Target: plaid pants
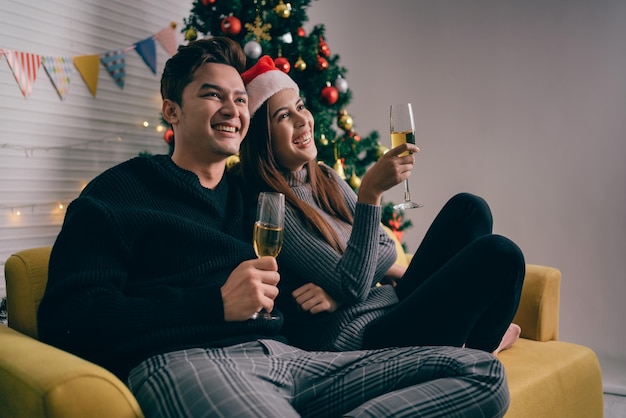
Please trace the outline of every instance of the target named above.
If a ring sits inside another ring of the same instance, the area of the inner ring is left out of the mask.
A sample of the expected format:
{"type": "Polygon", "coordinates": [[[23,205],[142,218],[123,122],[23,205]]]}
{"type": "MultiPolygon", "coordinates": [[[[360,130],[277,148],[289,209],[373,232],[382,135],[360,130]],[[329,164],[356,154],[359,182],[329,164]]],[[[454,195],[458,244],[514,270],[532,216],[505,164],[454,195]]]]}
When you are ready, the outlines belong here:
{"type": "Polygon", "coordinates": [[[181,350],[151,357],[133,369],[129,377],[129,385],[147,418],[218,417],[402,417],[502,417],[508,408],[509,394],[502,365],[493,355],[482,351],[449,347],[412,347],[342,352],[307,352],[273,340],[262,340],[223,348],[181,350]]]}

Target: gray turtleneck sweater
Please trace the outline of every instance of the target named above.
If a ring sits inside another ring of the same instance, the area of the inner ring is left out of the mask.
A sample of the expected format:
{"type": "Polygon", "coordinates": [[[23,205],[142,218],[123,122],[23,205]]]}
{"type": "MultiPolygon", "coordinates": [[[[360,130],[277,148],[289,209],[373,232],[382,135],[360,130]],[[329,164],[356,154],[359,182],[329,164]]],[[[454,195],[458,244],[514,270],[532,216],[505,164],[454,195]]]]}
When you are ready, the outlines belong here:
{"type": "Polygon", "coordinates": [[[311,350],[351,350],[361,348],[363,329],[366,324],[381,316],[399,302],[394,290],[390,285],[376,286],[394,262],[397,257],[393,241],[381,227],[381,207],[358,203],[356,195],[346,182],[337,176],[333,170],[328,170],[340,186],[348,205],[354,216],[353,226],[325,214],[314,201],[308,179],[308,173],[305,169],[290,174],[287,179],[295,194],[317,210],[336,230],[346,246],[344,254],[339,254],[315,232],[308,229],[293,209],[288,207],[286,211],[284,244],[278,259],[281,277],[278,307],[285,315],[285,326],[282,332],[292,344],[311,350]],[[299,309],[290,293],[294,290],[308,282],[316,283],[342,305],[333,313],[310,314],[299,309]]]}

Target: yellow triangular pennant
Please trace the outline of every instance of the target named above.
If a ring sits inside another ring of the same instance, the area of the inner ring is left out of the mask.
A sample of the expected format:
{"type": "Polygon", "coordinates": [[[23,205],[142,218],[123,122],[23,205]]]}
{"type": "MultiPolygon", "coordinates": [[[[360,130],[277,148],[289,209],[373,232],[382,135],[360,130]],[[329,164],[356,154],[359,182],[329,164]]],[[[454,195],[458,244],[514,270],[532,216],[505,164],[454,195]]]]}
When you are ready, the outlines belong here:
{"type": "Polygon", "coordinates": [[[96,95],[100,65],[100,57],[99,53],[94,55],[86,55],[73,57],[72,59],[75,66],[94,98],[96,95]]]}

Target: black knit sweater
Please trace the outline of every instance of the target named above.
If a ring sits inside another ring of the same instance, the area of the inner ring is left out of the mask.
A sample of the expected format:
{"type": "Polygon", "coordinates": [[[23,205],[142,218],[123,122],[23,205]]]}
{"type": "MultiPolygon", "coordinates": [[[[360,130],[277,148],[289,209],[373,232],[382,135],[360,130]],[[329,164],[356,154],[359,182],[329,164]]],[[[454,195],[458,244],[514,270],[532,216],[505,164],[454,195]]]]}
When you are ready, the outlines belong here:
{"type": "Polygon", "coordinates": [[[131,367],[151,355],[194,346],[209,347],[224,346],[260,338],[276,338],[283,321],[252,320],[240,322],[225,322],[220,289],[234,268],[244,260],[256,258],[251,243],[252,225],[245,220],[242,193],[236,179],[227,174],[215,189],[209,190],[201,186],[196,175],[175,165],[167,155],[135,158],[110,169],[95,178],[69,206],[63,226],[52,250],[47,288],[39,309],[39,339],[104,366],[124,380],[131,367]]]}

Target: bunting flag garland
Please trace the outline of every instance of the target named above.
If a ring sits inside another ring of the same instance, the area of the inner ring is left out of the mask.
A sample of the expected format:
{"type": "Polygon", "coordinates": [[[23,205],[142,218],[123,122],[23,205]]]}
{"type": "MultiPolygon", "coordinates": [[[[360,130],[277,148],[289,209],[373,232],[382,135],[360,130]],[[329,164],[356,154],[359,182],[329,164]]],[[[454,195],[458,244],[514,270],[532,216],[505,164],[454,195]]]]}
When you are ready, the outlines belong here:
{"type": "Polygon", "coordinates": [[[28,98],[32,91],[33,85],[36,79],[37,73],[41,64],[41,59],[40,55],[18,51],[7,50],[6,53],[8,63],[24,97],[28,98]]]}
{"type": "Polygon", "coordinates": [[[77,56],[72,58],[74,64],[93,97],[95,98],[98,84],[99,66],[99,55],[84,55],[82,56],[77,56]]]}
{"type": "Polygon", "coordinates": [[[126,75],[126,52],[134,48],[153,74],[156,74],[156,54],[155,41],[158,41],[170,56],[175,54],[178,48],[175,29],[177,24],[173,21],[169,26],[161,30],[152,36],[123,49],[114,49],[102,54],[83,55],[70,58],[66,57],[45,56],[21,51],[7,49],[0,47],[0,58],[5,57],[22,94],[26,99],[31,93],[40,67],[43,66],[60,99],[64,100],[68,93],[72,70],[70,63],[72,62],[93,96],[96,96],[99,72],[99,64],[102,64],[118,86],[123,89],[126,75]]]}
{"type": "Polygon", "coordinates": [[[169,54],[170,55],[174,55],[177,51],[178,46],[176,38],[175,28],[176,24],[174,24],[167,27],[156,33],[154,37],[169,54]]]}
{"type": "Polygon", "coordinates": [[[126,64],[125,59],[125,51],[122,49],[118,49],[116,50],[112,50],[105,53],[100,56],[100,60],[109,74],[111,75],[113,79],[119,87],[123,89],[124,85],[126,64]]]}
{"type": "Polygon", "coordinates": [[[64,100],[69,90],[69,86],[72,70],[71,64],[72,62],[70,58],[64,57],[43,56],[41,60],[43,66],[58,94],[61,100],[64,100]]]}
{"type": "Polygon", "coordinates": [[[137,52],[148,66],[155,75],[156,73],[156,51],[154,39],[155,38],[151,37],[134,44],[137,52]]]}

